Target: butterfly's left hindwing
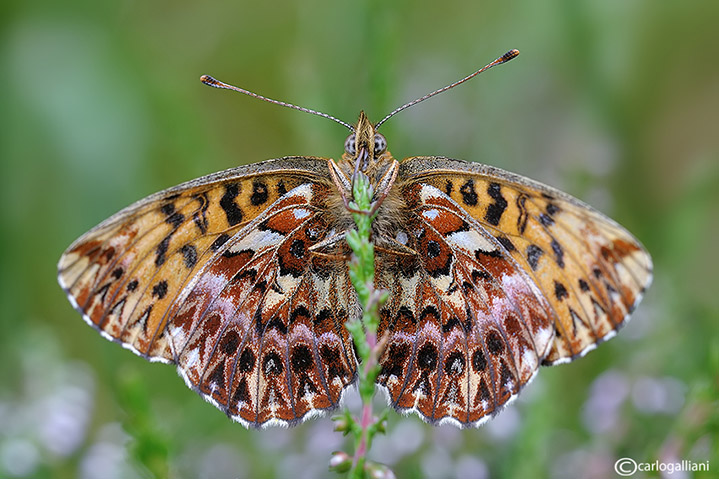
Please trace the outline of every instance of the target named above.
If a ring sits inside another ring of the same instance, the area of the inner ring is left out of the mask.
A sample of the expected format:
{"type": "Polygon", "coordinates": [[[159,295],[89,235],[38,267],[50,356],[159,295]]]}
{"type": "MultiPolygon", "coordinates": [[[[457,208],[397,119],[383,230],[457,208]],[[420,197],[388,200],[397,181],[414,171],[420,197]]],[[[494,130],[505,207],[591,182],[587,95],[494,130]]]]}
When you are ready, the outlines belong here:
{"type": "Polygon", "coordinates": [[[59,260],[59,280],[76,309],[106,337],[151,360],[175,363],[190,386],[239,421],[256,426],[271,422],[292,423],[312,412],[335,407],[343,390],[354,378],[355,365],[347,335],[335,310],[328,315],[329,304],[342,306],[343,315],[357,314],[356,299],[351,291],[344,263],[324,265],[309,261],[308,248],[325,238],[332,222],[324,203],[329,193],[326,159],[286,158],[229,170],[202,178],[148,197],[118,213],[74,242],[59,260]],[[330,287],[340,291],[329,297],[324,290],[330,287]],[[326,367],[324,357],[333,358],[331,370],[326,367]]]}
{"type": "Polygon", "coordinates": [[[215,256],[182,291],[169,315],[173,318],[167,329],[173,356],[186,382],[235,419],[247,425],[292,424],[310,414],[336,407],[346,386],[354,380],[355,364],[349,337],[343,325],[350,315],[357,317],[356,300],[344,261],[320,263],[311,259],[310,247],[325,239],[333,221],[323,200],[329,194],[327,185],[305,183],[288,192],[259,217],[220,247],[215,256]]]}

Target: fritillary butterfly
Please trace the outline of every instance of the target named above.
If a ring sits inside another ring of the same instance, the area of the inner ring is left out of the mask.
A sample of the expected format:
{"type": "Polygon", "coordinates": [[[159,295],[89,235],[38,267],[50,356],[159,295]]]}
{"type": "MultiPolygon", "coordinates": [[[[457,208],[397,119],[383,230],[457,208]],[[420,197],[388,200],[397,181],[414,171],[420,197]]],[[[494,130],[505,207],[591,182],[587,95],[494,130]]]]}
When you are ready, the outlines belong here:
{"type": "MultiPolygon", "coordinates": [[[[402,106],[374,126],[362,112],[354,127],[325,114],[264,98],[269,101],[330,118],[351,129],[341,161],[314,157],[287,157],[226,170],[154,194],[117,213],[75,241],[59,259],[59,281],[74,307],[105,337],[149,360],[175,364],[188,386],[244,426],[291,425],[336,407],[357,376],[357,357],[344,324],[362,313],[348,275],[349,248],[344,234],[355,225],[347,206],[352,197],[353,175],[360,171],[372,180],[377,215],[371,236],[376,248],[376,287],[389,291],[389,300],[381,307],[378,335],[388,337],[376,385],[386,390],[391,405],[400,412],[417,412],[427,423],[451,423],[464,427],[482,424],[513,399],[542,366],[575,360],[611,337],[625,323],[651,281],[652,264],[649,254],[627,230],[577,199],[541,183],[489,166],[441,157],[409,157],[400,162],[393,158],[377,128],[391,115],[517,56],[515,49],[462,80],[402,106]]],[[[204,83],[258,96],[205,76],[204,83]]]]}

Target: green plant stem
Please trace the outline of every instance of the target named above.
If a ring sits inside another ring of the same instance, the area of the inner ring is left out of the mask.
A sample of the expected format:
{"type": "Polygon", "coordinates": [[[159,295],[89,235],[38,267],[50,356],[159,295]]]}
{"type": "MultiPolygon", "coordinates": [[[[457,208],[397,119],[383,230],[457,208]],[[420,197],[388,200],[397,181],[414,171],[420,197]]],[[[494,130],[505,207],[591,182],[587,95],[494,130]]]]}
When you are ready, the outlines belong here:
{"type": "MultiPolygon", "coordinates": [[[[380,370],[379,359],[384,347],[384,341],[377,338],[377,329],[379,322],[379,307],[387,296],[374,288],[374,246],[371,241],[371,225],[373,219],[370,215],[373,190],[368,178],[360,172],[353,179],[353,201],[351,207],[361,212],[353,214],[357,229],[347,234],[347,240],[354,253],[349,267],[350,278],[356,290],[363,312],[361,320],[350,321],[345,325],[352,336],[360,361],[359,374],[359,390],[362,403],[362,413],[359,422],[349,414],[337,418],[338,424],[337,429],[346,432],[352,432],[355,440],[355,452],[351,460],[348,477],[355,479],[363,479],[369,476],[368,468],[381,466],[372,464],[366,459],[375,433],[384,431],[385,413],[378,419],[374,416],[372,403],[375,387],[375,381],[380,370]]],[[[351,459],[344,453],[339,453],[341,458],[347,457],[346,462],[351,459]]]]}

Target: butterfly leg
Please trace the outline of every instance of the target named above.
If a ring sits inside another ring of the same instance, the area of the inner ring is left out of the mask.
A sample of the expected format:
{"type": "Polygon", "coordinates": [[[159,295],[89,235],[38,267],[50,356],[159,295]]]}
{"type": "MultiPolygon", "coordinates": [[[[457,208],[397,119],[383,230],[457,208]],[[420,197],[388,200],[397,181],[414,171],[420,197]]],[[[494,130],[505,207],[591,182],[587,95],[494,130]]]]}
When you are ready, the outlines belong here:
{"type": "Polygon", "coordinates": [[[379,253],[384,253],[406,258],[408,259],[417,257],[418,253],[417,251],[402,244],[391,238],[382,237],[378,239],[375,245],[375,251],[379,253]]]}
{"type": "Polygon", "coordinates": [[[348,255],[317,252],[310,251],[310,254],[314,257],[325,260],[330,261],[343,261],[341,262],[349,261],[352,257],[348,255]]]}

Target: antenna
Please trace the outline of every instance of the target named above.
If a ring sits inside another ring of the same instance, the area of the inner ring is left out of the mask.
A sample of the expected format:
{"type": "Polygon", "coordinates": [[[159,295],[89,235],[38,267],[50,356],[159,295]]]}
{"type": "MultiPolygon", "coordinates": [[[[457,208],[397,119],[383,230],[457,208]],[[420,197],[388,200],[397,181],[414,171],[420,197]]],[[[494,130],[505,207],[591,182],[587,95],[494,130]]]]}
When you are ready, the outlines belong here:
{"type": "Polygon", "coordinates": [[[513,49],[471,74],[462,79],[444,87],[434,91],[422,97],[409,102],[397,108],[391,112],[375,125],[375,130],[377,130],[383,123],[396,114],[412,106],[463,83],[469,80],[483,72],[493,67],[507,62],[519,55],[519,50],[513,49]]]}
{"type": "Polygon", "coordinates": [[[199,78],[204,84],[215,88],[233,90],[250,96],[262,100],[282,106],[330,119],[344,126],[354,133],[355,128],[351,125],[331,115],[285,102],[280,101],[268,98],[250,91],[227,84],[217,80],[209,75],[203,75],[199,78]]]}

